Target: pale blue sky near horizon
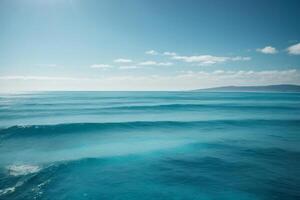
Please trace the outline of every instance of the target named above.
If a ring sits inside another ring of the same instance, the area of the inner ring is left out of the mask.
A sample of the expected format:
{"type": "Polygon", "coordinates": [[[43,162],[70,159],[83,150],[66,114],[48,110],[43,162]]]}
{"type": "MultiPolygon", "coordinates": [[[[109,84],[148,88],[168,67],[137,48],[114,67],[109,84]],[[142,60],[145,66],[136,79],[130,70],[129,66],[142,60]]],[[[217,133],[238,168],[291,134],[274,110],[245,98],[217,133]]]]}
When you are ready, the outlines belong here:
{"type": "Polygon", "coordinates": [[[295,0],[276,0],[272,1],[262,0],[245,1],[237,0],[220,1],[214,0],[163,0],[159,1],[131,0],[126,1],[118,0],[86,0],[0,0],[0,90],[136,90],[163,90],[189,89],[233,84],[238,85],[246,85],[288,83],[300,84],[300,14],[298,10],[300,2],[295,0]]]}

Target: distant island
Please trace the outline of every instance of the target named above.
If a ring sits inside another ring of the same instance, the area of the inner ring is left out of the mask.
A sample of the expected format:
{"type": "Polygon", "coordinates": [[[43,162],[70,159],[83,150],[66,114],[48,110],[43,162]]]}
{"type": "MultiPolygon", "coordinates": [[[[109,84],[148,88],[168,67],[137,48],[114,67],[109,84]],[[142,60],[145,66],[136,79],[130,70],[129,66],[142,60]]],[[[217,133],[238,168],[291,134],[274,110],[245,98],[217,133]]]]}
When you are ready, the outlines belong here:
{"type": "Polygon", "coordinates": [[[300,85],[280,84],[282,85],[275,85],[257,86],[231,86],[215,87],[211,88],[201,89],[191,90],[194,92],[300,92],[300,85]]]}

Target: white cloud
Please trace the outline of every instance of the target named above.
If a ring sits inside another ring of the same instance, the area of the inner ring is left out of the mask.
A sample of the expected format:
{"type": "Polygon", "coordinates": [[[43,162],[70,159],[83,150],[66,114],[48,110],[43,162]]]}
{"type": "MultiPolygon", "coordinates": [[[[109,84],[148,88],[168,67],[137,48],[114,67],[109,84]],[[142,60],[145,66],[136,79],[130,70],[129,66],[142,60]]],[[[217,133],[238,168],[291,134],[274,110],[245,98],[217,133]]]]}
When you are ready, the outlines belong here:
{"type": "Polygon", "coordinates": [[[266,46],[266,47],[259,49],[257,49],[257,51],[265,54],[276,54],[278,52],[275,47],[270,46],[266,46]]]}
{"type": "Polygon", "coordinates": [[[252,59],[249,57],[239,57],[241,56],[235,57],[225,57],[219,56],[205,55],[187,56],[182,56],[176,55],[171,57],[173,58],[171,59],[179,60],[190,63],[197,63],[201,65],[209,65],[226,62],[227,61],[246,61],[252,59]]]}
{"type": "Polygon", "coordinates": [[[149,61],[143,61],[145,62],[140,62],[139,65],[146,66],[170,66],[174,64],[170,62],[163,62],[149,61]]]}
{"type": "Polygon", "coordinates": [[[140,62],[139,65],[156,65],[156,62],[154,61],[143,61],[145,62],[140,62]]]}
{"type": "Polygon", "coordinates": [[[237,57],[233,57],[228,60],[235,61],[247,61],[251,60],[251,57],[247,57],[235,56],[237,57]]]}
{"type": "Polygon", "coordinates": [[[164,52],[163,55],[170,56],[175,56],[178,55],[174,52],[164,52]]]}
{"type": "Polygon", "coordinates": [[[91,68],[105,69],[112,68],[112,66],[107,64],[94,64],[89,67],[91,68]]]}
{"type": "Polygon", "coordinates": [[[116,63],[131,63],[132,61],[133,60],[129,59],[120,58],[113,61],[116,63]]]}
{"type": "Polygon", "coordinates": [[[174,64],[170,62],[160,62],[156,64],[158,65],[156,66],[171,66],[174,64]]]}
{"type": "Polygon", "coordinates": [[[158,55],[159,53],[157,51],[153,50],[149,50],[145,52],[146,54],[151,55],[158,55]]]}
{"type": "Polygon", "coordinates": [[[288,53],[291,54],[296,55],[300,55],[300,43],[298,43],[296,44],[291,46],[287,48],[288,53]]]}

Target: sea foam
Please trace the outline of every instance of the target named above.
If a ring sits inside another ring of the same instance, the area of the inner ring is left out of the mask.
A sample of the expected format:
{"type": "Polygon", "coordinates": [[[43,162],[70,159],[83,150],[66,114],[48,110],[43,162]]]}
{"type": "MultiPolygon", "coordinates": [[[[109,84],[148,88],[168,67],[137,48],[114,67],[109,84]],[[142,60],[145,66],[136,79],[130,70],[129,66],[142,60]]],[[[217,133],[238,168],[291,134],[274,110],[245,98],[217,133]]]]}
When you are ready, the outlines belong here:
{"type": "Polygon", "coordinates": [[[38,166],[34,165],[11,165],[7,167],[7,169],[9,173],[9,175],[15,176],[28,175],[26,174],[36,173],[42,169],[38,166]]]}

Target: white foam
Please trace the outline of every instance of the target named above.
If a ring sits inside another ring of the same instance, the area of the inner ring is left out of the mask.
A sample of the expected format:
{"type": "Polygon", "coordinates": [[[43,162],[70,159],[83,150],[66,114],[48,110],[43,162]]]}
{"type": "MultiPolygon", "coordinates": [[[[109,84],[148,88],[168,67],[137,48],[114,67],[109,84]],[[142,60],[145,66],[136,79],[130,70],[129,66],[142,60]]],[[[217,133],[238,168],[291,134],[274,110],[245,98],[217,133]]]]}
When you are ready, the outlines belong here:
{"type": "Polygon", "coordinates": [[[5,194],[14,192],[15,191],[15,187],[8,187],[10,188],[1,189],[0,192],[0,196],[5,194]]]}
{"type": "Polygon", "coordinates": [[[21,181],[17,182],[17,183],[14,187],[10,187],[3,189],[0,190],[0,196],[7,194],[12,193],[16,190],[16,188],[22,185],[23,185],[24,182],[21,181]]]}
{"type": "Polygon", "coordinates": [[[40,171],[40,167],[39,166],[31,165],[11,165],[7,167],[9,174],[13,176],[27,175],[28,174],[35,173],[39,171],[40,171]]]}

